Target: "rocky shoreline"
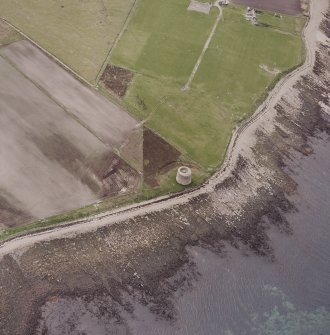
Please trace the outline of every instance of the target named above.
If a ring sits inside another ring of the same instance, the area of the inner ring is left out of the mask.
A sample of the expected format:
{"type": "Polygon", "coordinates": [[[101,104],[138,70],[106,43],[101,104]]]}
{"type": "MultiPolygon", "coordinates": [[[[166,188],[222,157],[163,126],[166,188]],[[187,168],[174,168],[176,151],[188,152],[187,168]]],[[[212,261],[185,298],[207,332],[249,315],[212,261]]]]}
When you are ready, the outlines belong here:
{"type": "MultiPolygon", "coordinates": [[[[254,131],[254,136],[242,147],[234,168],[209,192],[201,193],[184,203],[141,215],[88,232],[36,243],[31,247],[4,255],[0,262],[0,324],[1,334],[48,334],[46,319],[53,302],[71,305],[93,305],[96,317],[100,320],[107,320],[115,333],[122,334],[128,333],[124,315],[132,313],[134,307],[133,300],[145,306],[163,320],[174,320],[176,312],[171,298],[175,292],[184,290],[199,276],[186,248],[190,246],[199,246],[222,254],[224,243],[229,243],[237,248],[247,247],[255,253],[273,260],[274,255],[268,240],[267,230],[272,225],[286,233],[290,233],[290,226],[283,214],[296,210],[289,197],[295,193],[297,186],[288,167],[289,163],[295,155],[308,156],[314,152],[310,140],[315,137],[323,137],[329,140],[330,132],[329,98],[330,94],[330,45],[320,40],[316,53],[316,60],[312,72],[306,74],[287,91],[276,104],[272,114],[264,116],[254,131]]],[[[322,34],[330,38],[330,29],[326,17],[321,25],[322,34]]],[[[330,17],[330,9],[325,16],[330,17]]]]}

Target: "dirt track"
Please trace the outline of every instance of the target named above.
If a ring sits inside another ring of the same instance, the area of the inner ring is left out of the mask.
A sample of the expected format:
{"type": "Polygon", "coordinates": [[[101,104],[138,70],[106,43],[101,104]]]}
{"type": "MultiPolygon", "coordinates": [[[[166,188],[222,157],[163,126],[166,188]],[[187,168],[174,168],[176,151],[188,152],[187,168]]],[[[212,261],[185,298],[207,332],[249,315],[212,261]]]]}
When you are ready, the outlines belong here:
{"type": "Polygon", "coordinates": [[[212,29],[206,41],[199,57],[197,60],[192,72],[189,77],[187,82],[184,86],[182,90],[188,90],[198,70],[206,52],[212,39],[221,20],[223,16],[223,12],[221,6],[217,3],[215,3],[214,7],[218,8],[219,12],[219,13],[214,24],[212,29]]]}

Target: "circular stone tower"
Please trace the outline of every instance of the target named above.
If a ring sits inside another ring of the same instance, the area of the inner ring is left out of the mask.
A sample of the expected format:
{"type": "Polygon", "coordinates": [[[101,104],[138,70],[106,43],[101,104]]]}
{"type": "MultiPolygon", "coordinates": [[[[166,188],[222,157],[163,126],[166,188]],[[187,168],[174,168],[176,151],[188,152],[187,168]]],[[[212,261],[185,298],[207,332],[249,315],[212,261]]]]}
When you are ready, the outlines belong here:
{"type": "Polygon", "coordinates": [[[185,186],[190,184],[192,180],[192,173],[190,168],[185,166],[180,166],[177,172],[176,179],[177,183],[181,185],[185,185],[185,186]]]}

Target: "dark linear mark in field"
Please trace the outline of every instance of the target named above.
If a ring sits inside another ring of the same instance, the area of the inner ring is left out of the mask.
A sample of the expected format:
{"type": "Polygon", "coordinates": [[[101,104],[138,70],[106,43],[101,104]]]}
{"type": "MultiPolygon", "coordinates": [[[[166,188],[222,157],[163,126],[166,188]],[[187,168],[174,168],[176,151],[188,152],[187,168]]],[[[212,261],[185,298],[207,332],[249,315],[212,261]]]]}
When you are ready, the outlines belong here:
{"type": "Polygon", "coordinates": [[[49,136],[45,136],[41,138],[34,137],[33,141],[42,153],[51,160],[55,161],[59,164],[71,174],[78,177],[81,181],[83,183],[89,187],[91,191],[97,194],[101,192],[100,183],[97,183],[96,179],[91,170],[90,171],[86,165],[88,160],[78,147],[73,143],[66,139],[64,135],[55,133],[49,136]]]}
{"type": "Polygon", "coordinates": [[[137,187],[140,180],[140,177],[137,171],[130,166],[121,158],[113,153],[103,160],[107,169],[103,169],[102,178],[103,192],[103,196],[114,196],[119,194],[128,192],[133,190],[137,187]]]}
{"type": "Polygon", "coordinates": [[[98,157],[86,157],[79,148],[69,141],[61,134],[53,134],[53,135],[41,138],[34,138],[33,141],[45,156],[61,165],[65,169],[73,176],[77,177],[95,193],[100,197],[117,195],[122,192],[126,192],[133,189],[137,186],[139,179],[139,174],[122,159],[111,151],[98,157]]]}

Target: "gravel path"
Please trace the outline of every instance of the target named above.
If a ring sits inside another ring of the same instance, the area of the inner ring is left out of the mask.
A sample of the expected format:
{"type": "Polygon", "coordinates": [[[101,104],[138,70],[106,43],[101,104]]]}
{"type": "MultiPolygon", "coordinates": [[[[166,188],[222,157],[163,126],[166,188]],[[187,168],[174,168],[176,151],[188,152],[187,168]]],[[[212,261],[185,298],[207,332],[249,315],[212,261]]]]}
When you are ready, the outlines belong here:
{"type": "Polygon", "coordinates": [[[209,36],[198,59],[190,76],[186,84],[183,88],[182,90],[185,91],[189,89],[192,82],[203,59],[206,52],[213,37],[215,33],[219,23],[223,16],[223,12],[221,7],[217,2],[213,5],[219,9],[219,14],[216,20],[209,36]]]}

